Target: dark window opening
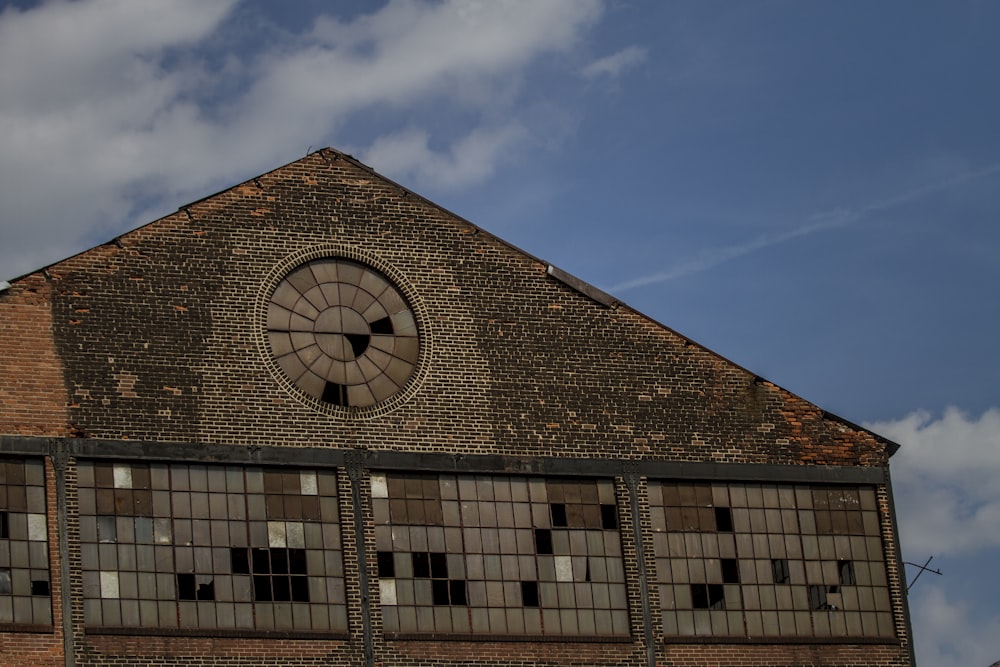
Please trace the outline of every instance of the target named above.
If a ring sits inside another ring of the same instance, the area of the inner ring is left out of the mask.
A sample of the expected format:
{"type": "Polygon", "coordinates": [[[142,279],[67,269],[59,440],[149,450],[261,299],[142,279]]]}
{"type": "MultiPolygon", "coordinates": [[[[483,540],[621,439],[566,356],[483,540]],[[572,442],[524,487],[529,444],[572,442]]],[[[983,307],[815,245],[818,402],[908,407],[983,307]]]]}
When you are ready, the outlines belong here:
{"type": "Polygon", "coordinates": [[[288,577],[282,576],[275,576],[271,578],[272,598],[275,601],[289,601],[291,598],[291,589],[288,577]]]}
{"type": "Polygon", "coordinates": [[[722,584],[691,584],[692,606],[696,609],[707,609],[718,610],[725,609],[725,603],[724,590],[722,584]]]}
{"type": "Polygon", "coordinates": [[[812,610],[830,610],[836,608],[828,603],[827,593],[838,593],[838,587],[834,586],[828,587],[824,585],[812,585],[808,587],[809,597],[809,605],[812,610]]]}
{"type": "Polygon", "coordinates": [[[234,574],[250,574],[250,563],[249,550],[245,548],[231,548],[231,569],[234,574]]]}
{"type": "Polygon", "coordinates": [[[306,554],[304,549],[288,549],[288,573],[294,575],[303,575],[307,574],[307,567],[306,554]]]}
{"type": "Polygon", "coordinates": [[[566,508],[565,504],[561,503],[550,503],[552,526],[555,527],[568,527],[568,522],[566,508]]]}
{"type": "Polygon", "coordinates": [[[9,568],[0,568],[0,594],[11,594],[12,592],[11,572],[9,568]]]}
{"type": "Polygon", "coordinates": [[[591,569],[591,565],[590,558],[587,558],[586,563],[585,578],[585,582],[591,582],[592,580],[591,569]]]}
{"type": "Polygon", "coordinates": [[[177,573],[177,587],[178,599],[183,600],[215,600],[214,587],[214,580],[207,583],[197,584],[194,573],[177,573]]]}
{"type": "Polygon", "coordinates": [[[391,335],[394,333],[392,322],[390,317],[388,316],[370,323],[370,329],[372,334],[391,335]]]}
{"type": "Polygon", "coordinates": [[[520,581],[522,600],[523,607],[539,607],[539,599],[538,582],[534,581],[520,581]]]}
{"type": "Polygon", "coordinates": [[[253,577],[254,596],[254,600],[259,601],[272,601],[273,599],[271,587],[270,576],[266,575],[257,575],[253,577]]]}
{"type": "Polygon", "coordinates": [[[50,596],[50,586],[48,580],[32,580],[31,585],[31,595],[36,596],[50,596]]]}
{"type": "Polygon", "coordinates": [[[433,580],[432,585],[433,605],[450,605],[449,586],[449,582],[446,580],[433,580]]]}
{"type": "Polygon", "coordinates": [[[466,584],[465,580],[449,580],[449,589],[451,605],[462,606],[467,605],[466,590],[466,584]]]}
{"type": "Polygon", "coordinates": [[[429,578],[431,574],[429,554],[425,552],[415,552],[411,554],[413,573],[414,578],[429,578]]]}
{"type": "Polygon", "coordinates": [[[856,585],[856,578],[852,560],[840,560],[838,563],[839,581],[840,585],[856,585]]]}
{"type": "Polygon", "coordinates": [[[308,577],[300,576],[292,576],[289,577],[291,584],[291,601],[302,602],[309,602],[309,590],[308,577]]]}
{"type": "Polygon", "coordinates": [[[270,573],[275,574],[287,574],[289,571],[289,561],[287,552],[283,549],[270,549],[270,573]]]}
{"type": "Polygon", "coordinates": [[[347,396],[347,386],[327,381],[325,385],[321,399],[323,402],[346,407],[348,405],[347,396]]]}
{"type": "Polygon", "coordinates": [[[350,344],[355,357],[356,358],[360,357],[368,348],[370,341],[370,336],[365,334],[359,334],[345,333],[344,335],[350,344]]]}
{"type": "Polygon", "coordinates": [[[721,564],[723,583],[730,584],[737,584],[740,580],[738,560],[734,559],[730,559],[721,559],[721,564]]]}
{"type": "Polygon", "coordinates": [[[552,538],[551,531],[547,529],[535,529],[534,533],[535,535],[536,553],[540,555],[549,555],[553,554],[552,538]]]}
{"type": "Polygon", "coordinates": [[[378,573],[379,577],[387,578],[391,578],[395,577],[395,569],[393,553],[391,552],[380,551],[377,553],[378,573]]]}
{"type": "Polygon", "coordinates": [[[790,583],[790,575],[788,563],[787,559],[773,559],[771,562],[772,574],[774,583],[781,584],[790,583]]]}
{"type": "MultiPolygon", "coordinates": [[[[288,549],[284,548],[231,548],[231,566],[234,574],[253,574],[253,598],[257,601],[288,601],[309,602],[308,571],[305,549],[296,548],[288,549]]],[[[198,597],[197,599],[215,599],[198,597]]]]}
{"type": "Polygon", "coordinates": [[[270,549],[260,548],[255,548],[251,550],[252,558],[252,571],[259,573],[271,573],[271,568],[269,554],[270,549]]]}
{"type": "Polygon", "coordinates": [[[198,600],[215,600],[214,587],[214,580],[204,584],[199,584],[197,588],[196,595],[198,600]]]}
{"type": "Polygon", "coordinates": [[[413,577],[420,578],[447,579],[448,575],[447,558],[447,554],[442,552],[413,552],[411,555],[413,570],[413,577]]]}
{"type": "Polygon", "coordinates": [[[430,554],[430,569],[432,578],[441,579],[445,579],[448,577],[447,558],[446,553],[434,552],[430,554]]]}
{"type": "Polygon", "coordinates": [[[179,599],[184,600],[196,600],[196,589],[195,578],[193,574],[183,574],[179,573],[177,576],[177,594],[179,599]]]}
{"type": "Polygon", "coordinates": [[[714,509],[716,525],[716,530],[719,532],[732,532],[733,530],[732,513],[730,507],[715,507],[714,509]]]}
{"type": "Polygon", "coordinates": [[[0,539],[5,539],[9,538],[9,530],[8,513],[5,511],[0,511],[0,539]]]}
{"type": "Polygon", "coordinates": [[[601,504],[601,514],[602,528],[611,530],[612,529],[618,529],[618,519],[616,506],[612,504],[601,504]]]}

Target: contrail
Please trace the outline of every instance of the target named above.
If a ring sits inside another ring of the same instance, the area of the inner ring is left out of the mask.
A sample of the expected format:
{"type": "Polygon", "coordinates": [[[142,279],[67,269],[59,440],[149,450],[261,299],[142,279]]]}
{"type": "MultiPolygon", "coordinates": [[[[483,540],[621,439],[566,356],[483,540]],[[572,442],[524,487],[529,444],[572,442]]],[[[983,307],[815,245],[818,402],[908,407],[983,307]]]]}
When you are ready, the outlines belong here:
{"type": "Polygon", "coordinates": [[[665,271],[655,273],[620,283],[610,288],[608,292],[617,293],[639,287],[670,281],[677,278],[704,271],[741,256],[800,237],[849,225],[869,214],[894,207],[973,179],[980,178],[1000,171],[1000,162],[979,170],[968,171],[938,182],[926,185],[870,203],[858,209],[840,209],[815,215],[810,218],[811,222],[785,232],[762,235],[743,244],[703,250],[692,259],[680,263],[665,271]]]}

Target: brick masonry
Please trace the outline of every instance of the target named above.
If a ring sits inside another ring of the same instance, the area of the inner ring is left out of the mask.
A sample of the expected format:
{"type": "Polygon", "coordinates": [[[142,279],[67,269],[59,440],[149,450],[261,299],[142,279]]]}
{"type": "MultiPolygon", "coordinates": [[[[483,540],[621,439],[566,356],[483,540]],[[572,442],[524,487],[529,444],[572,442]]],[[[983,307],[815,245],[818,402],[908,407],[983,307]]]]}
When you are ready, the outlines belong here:
{"type": "MultiPolygon", "coordinates": [[[[384,178],[345,155],[326,149],[199,202],[87,252],[15,281],[0,301],[0,435],[214,444],[238,448],[275,447],[620,460],[657,461],[883,468],[894,445],[767,382],[624,305],[599,303],[549,274],[547,265],[384,178]],[[276,282],[275,268],[294,255],[319,246],[351,253],[400,279],[421,316],[422,359],[419,385],[405,401],[386,412],[354,419],[319,409],[283,388],[262,344],[261,306],[276,282]]],[[[81,606],[72,610],[76,664],[364,664],[363,627],[353,615],[349,640],[87,635],[81,606]]],[[[381,641],[377,604],[371,605],[374,664],[647,664],[632,525],[637,519],[648,536],[648,517],[625,514],[620,524],[627,554],[634,642],[622,645],[541,642],[381,641]]],[[[900,643],[887,645],[655,644],[655,661],[663,665],[910,665],[905,607],[888,497],[882,488],[883,531],[900,643]]],[[[64,664],[57,533],[50,536],[55,634],[0,633],[0,665],[64,664]]],[[[363,511],[366,544],[373,551],[371,507],[353,508],[347,478],[341,473],[345,570],[357,573],[352,512],[363,511]]],[[[73,504],[69,504],[68,535],[74,601],[81,599],[73,504]]],[[[347,591],[352,611],[379,588],[363,593],[353,575],[347,591]]],[[[649,509],[640,483],[639,507],[649,509]]],[[[73,474],[68,474],[68,497],[73,499],[73,474]]],[[[656,567],[647,545],[646,569],[656,567]]]]}

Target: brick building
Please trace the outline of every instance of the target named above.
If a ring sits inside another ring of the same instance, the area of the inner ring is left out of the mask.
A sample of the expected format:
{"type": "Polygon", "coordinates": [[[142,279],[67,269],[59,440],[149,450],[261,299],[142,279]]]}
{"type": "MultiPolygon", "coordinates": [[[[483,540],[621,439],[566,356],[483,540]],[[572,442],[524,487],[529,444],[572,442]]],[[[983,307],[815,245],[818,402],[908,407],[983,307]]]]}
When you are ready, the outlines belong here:
{"type": "Polygon", "coordinates": [[[912,650],[888,470],[895,444],[810,404],[328,148],[178,210],[164,218],[9,284],[0,296],[0,665],[911,665],[912,650]]]}

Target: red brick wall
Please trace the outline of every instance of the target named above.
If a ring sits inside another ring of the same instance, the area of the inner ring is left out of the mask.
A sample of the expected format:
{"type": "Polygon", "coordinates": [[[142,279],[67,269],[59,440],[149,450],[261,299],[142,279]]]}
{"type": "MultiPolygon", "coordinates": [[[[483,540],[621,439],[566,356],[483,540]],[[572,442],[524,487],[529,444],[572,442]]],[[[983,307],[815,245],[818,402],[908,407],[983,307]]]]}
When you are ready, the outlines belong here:
{"type": "Polygon", "coordinates": [[[0,433],[39,436],[63,436],[68,434],[68,414],[69,402],[63,375],[63,365],[54,341],[51,302],[52,287],[42,274],[35,274],[19,281],[5,294],[0,295],[0,397],[0,433]]]}

